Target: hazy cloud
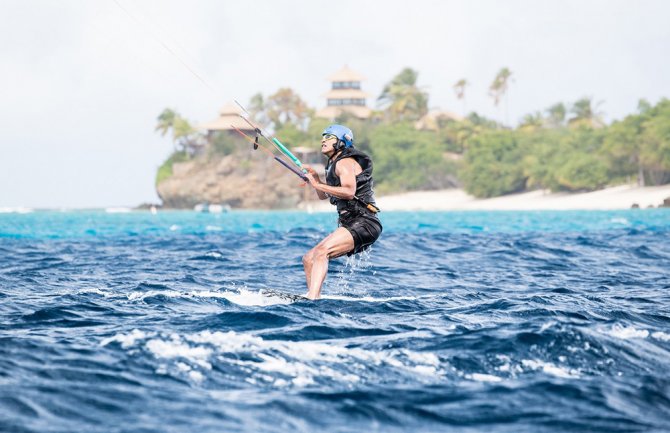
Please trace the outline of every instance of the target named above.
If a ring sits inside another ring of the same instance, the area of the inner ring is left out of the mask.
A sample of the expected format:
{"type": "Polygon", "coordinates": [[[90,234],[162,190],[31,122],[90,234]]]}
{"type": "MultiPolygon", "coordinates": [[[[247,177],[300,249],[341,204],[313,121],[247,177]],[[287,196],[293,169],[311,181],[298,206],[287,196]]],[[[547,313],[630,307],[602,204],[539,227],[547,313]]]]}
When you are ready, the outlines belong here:
{"type": "Polygon", "coordinates": [[[493,117],[499,116],[486,92],[497,70],[506,65],[515,76],[509,93],[510,121],[559,101],[568,103],[586,95],[605,102],[602,108],[610,120],[634,111],[639,97],[655,101],[670,94],[670,65],[668,60],[670,3],[659,1],[505,1],[385,1],[251,1],[241,2],[199,1],[117,0],[81,1],[0,1],[0,114],[4,131],[0,140],[0,206],[84,206],[129,205],[156,200],[153,184],[155,170],[171,150],[171,143],[153,132],[156,116],[165,106],[173,107],[192,120],[204,121],[216,117],[218,108],[233,97],[245,101],[255,92],[271,93],[283,85],[292,87],[313,106],[323,105],[322,95],[327,89],[326,77],[346,64],[368,77],[363,88],[376,96],[389,79],[407,65],[420,71],[419,82],[430,90],[430,105],[460,111],[451,87],[462,76],[473,84],[467,89],[468,108],[493,117]],[[203,84],[193,71],[209,84],[203,84]]]}

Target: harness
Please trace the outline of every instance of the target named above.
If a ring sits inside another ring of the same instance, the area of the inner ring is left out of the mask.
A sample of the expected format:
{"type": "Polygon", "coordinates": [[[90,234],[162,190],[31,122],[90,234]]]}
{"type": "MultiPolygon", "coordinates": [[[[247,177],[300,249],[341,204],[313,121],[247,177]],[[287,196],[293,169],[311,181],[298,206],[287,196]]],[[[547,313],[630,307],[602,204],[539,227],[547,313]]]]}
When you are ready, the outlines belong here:
{"type": "Polygon", "coordinates": [[[337,187],[341,186],[340,180],[335,172],[335,168],[338,161],[347,158],[353,158],[361,167],[363,171],[356,176],[356,191],[353,199],[349,200],[342,199],[331,195],[329,199],[331,204],[335,205],[341,220],[352,218],[359,215],[376,217],[376,214],[381,210],[376,206],[374,198],[372,172],[373,168],[372,161],[368,155],[352,147],[347,147],[340,152],[335,159],[329,159],[326,169],[326,184],[337,187]]]}

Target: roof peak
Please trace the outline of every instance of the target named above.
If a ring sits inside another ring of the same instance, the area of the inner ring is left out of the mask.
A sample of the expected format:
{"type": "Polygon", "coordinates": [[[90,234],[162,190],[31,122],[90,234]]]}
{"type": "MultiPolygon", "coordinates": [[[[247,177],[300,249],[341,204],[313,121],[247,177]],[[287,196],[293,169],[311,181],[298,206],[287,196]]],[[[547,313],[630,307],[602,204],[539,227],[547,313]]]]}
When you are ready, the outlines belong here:
{"type": "Polygon", "coordinates": [[[365,80],[365,77],[349,68],[348,65],[344,65],[344,67],[334,74],[327,79],[332,82],[341,81],[361,81],[365,80]]]}
{"type": "Polygon", "coordinates": [[[242,113],[242,111],[239,106],[238,106],[231,101],[227,101],[219,111],[220,116],[231,115],[238,115],[242,113]]]}

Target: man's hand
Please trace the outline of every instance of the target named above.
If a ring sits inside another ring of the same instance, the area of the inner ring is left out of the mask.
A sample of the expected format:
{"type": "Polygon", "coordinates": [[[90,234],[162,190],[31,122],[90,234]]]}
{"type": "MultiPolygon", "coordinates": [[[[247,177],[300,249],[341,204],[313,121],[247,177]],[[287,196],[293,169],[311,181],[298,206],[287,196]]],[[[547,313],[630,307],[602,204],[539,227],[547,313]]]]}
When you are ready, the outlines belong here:
{"type": "Polygon", "coordinates": [[[311,186],[316,188],[317,185],[321,184],[320,179],[319,181],[318,175],[313,174],[309,172],[306,175],[308,181],[311,186]]]}
{"type": "Polygon", "coordinates": [[[306,170],[307,172],[308,173],[314,176],[318,179],[318,175],[317,173],[311,166],[307,165],[303,165],[302,168],[306,170]]]}
{"type": "Polygon", "coordinates": [[[303,168],[307,171],[306,176],[311,186],[313,187],[316,185],[321,183],[321,181],[318,174],[311,166],[307,165],[303,165],[303,168]]]}
{"type": "Polygon", "coordinates": [[[307,171],[306,176],[309,183],[315,190],[319,199],[323,200],[329,198],[321,189],[325,184],[321,180],[318,174],[311,166],[307,165],[303,165],[303,168],[307,171]]]}

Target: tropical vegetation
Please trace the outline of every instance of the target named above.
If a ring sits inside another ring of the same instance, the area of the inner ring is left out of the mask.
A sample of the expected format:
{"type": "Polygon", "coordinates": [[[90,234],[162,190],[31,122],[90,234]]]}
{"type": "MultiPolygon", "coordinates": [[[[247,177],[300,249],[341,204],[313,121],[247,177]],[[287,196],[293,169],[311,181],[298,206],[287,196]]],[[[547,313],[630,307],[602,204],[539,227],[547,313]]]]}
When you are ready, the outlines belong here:
{"type": "MultiPolygon", "coordinates": [[[[670,182],[670,100],[662,99],[655,105],[641,99],[636,113],[607,125],[603,119],[602,103],[588,96],[572,102],[558,102],[545,109],[527,113],[513,129],[508,123],[485,118],[474,111],[462,118],[458,116],[439,118],[430,123],[418,121],[428,114],[429,94],[418,83],[419,72],[407,67],[387,82],[377,100],[379,108],[365,121],[346,114],[335,120],[349,126],[355,133],[356,147],[371,154],[375,165],[376,189],[381,192],[460,187],[478,197],[489,197],[536,189],[556,191],[588,191],[611,185],[635,182],[640,185],[657,185],[670,182]]],[[[330,121],[315,117],[315,111],[291,88],[282,88],[270,96],[255,94],[247,105],[254,119],[290,146],[301,146],[319,149],[320,133],[330,121]]],[[[166,109],[158,116],[156,130],[163,135],[171,135],[175,151],[157,173],[157,183],[170,175],[172,163],[192,158],[208,158],[235,153],[244,159],[249,148],[228,134],[205,137],[174,110],[166,109]]],[[[498,107],[507,97],[513,74],[508,68],[501,68],[488,89],[494,105],[498,107]]],[[[465,106],[465,92],[470,83],[463,77],[451,87],[465,106]]]]}

